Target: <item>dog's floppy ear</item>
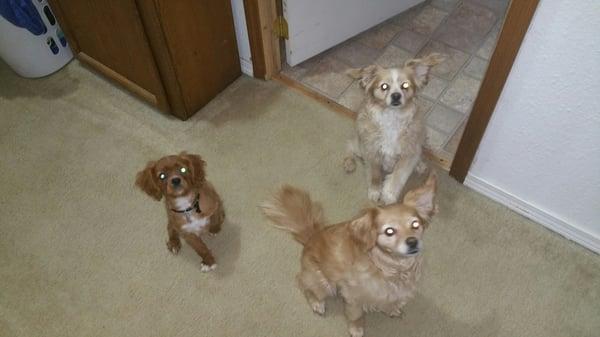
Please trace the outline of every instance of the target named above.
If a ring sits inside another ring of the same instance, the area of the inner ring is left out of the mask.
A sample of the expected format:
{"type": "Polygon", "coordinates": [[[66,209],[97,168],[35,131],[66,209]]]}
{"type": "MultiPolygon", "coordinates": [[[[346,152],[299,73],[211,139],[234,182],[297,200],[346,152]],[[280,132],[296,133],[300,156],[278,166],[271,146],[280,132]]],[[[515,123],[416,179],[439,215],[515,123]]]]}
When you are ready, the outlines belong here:
{"type": "Polygon", "coordinates": [[[156,162],[149,162],[144,170],[137,173],[135,185],[150,196],[156,200],[160,201],[162,197],[162,192],[157,184],[154,169],[156,162]]]}
{"type": "Polygon", "coordinates": [[[437,213],[437,204],[435,199],[437,187],[437,179],[435,173],[431,173],[425,183],[420,187],[410,191],[404,196],[403,203],[406,205],[415,209],[421,218],[428,222],[431,217],[437,213]]]}
{"type": "Polygon", "coordinates": [[[429,73],[432,67],[444,61],[446,56],[438,53],[433,53],[419,59],[413,59],[409,60],[405,63],[404,67],[412,70],[413,76],[413,80],[417,88],[421,89],[428,83],[429,77],[429,73]]]}
{"type": "Polygon", "coordinates": [[[202,185],[205,181],[205,167],[206,163],[199,155],[193,154],[187,154],[186,152],[182,152],[179,156],[188,161],[192,169],[192,173],[193,183],[196,187],[202,185]]]}
{"type": "Polygon", "coordinates": [[[360,246],[363,251],[368,251],[374,247],[376,243],[377,237],[376,216],[377,218],[378,210],[375,208],[369,208],[362,213],[359,217],[351,222],[349,226],[350,233],[353,240],[360,246]]]}
{"type": "Polygon", "coordinates": [[[345,73],[349,76],[355,79],[360,79],[360,84],[365,90],[369,90],[369,89],[374,82],[375,81],[377,72],[381,69],[379,65],[372,65],[362,68],[355,68],[347,70],[345,73]]]}

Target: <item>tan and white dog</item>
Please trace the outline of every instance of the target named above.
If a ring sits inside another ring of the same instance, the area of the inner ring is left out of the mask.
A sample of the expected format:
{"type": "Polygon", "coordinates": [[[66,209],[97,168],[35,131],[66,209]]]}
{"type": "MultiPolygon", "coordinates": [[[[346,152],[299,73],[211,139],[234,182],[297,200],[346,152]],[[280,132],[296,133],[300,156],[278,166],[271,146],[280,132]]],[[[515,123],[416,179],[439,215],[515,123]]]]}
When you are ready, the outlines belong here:
{"type": "Polygon", "coordinates": [[[415,295],[417,284],[421,274],[423,241],[424,232],[432,216],[437,212],[436,197],[436,177],[432,173],[424,185],[407,193],[401,203],[367,209],[356,218],[333,225],[325,226],[321,206],[310,199],[308,193],[290,186],[284,186],[272,200],[261,205],[263,212],[278,228],[291,232],[295,239],[304,246],[301,259],[301,270],[298,276],[298,283],[313,311],[322,316],[325,312],[325,298],[338,296],[344,299],[349,332],[352,337],[362,337],[364,333],[364,312],[379,311],[394,317],[402,315],[402,308],[415,295]]]}
{"type": "Polygon", "coordinates": [[[396,202],[407,180],[416,168],[422,173],[427,169],[422,160],[422,149],[425,139],[424,116],[418,111],[415,100],[417,92],[423,89],[428,82],[430,69],[444,60],[442,55],[434,53],[419,59],[411,59],[401,68],[383,68],[377,65],[373,65],[360,69],[352,69],[347,72],[350,76],[359,79],[367,97],[360,109],[356,121],[356,136],[352,138],[348,145],[348,155],[344,161],[344,169],[349,173],[354,171],[356,167],[355,156],[365,161],[368,176],[368,198],[377,203],[388,204],[396,202]]]}

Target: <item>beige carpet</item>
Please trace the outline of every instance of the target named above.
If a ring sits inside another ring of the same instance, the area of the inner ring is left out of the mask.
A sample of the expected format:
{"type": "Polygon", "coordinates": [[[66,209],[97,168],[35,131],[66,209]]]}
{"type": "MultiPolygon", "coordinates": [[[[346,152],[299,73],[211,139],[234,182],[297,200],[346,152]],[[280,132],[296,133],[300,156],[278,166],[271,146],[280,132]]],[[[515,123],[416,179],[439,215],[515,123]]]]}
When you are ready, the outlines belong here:
{"type": "MultiPolygon", "coordinates": [[[[0,307],[0,336],[209,336],[347,336],[339,302],[330,302],[326,319],[313,315],[294,283],[301,248],[290,237],[266,225],[256,206],[278,185],[287,181],[311,190],[315,199],[322,201],[331,222],[346,219],[367,203],[363,171],[346,176],[340,166],[345,140],[351,129],[351,121],[274,82],[265,82],[243,77],[187,123],[162,115],[74,62],[54,76],[38,80],[18,79],[4,64],[0,64],[0,307]],[[209,176],[225,200],[229,218],[221,235],[209,241],[220,266],[211,274],[201,274],[199,260],[187,245],[178,256],[170,255],[164,245],[166,235],[164,207],[132,187],[135,174],[148,160],[183,150],[202,154],[208,162],[209,176]]],[[[391,319],[379,314],[368,314],[366,336],[598,336],[600,332],[600,257],[452,181],[442,173],[440,189],[440,211],[425,238],[426,269],[419,296],[407,306],[405,319],[391,319]]]]}

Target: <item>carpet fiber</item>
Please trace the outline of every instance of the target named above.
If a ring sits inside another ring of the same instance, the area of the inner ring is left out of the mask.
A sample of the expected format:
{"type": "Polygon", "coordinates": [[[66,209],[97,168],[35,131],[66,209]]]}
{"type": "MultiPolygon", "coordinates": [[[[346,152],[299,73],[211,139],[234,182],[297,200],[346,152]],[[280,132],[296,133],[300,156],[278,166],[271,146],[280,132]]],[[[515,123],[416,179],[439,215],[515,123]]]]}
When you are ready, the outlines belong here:
{"type": "MultiPolygon", "coordinates": [[[[340,301],[329,301],[326,319],[313,315],[295,283],[301,248],[287,235],[268,226],[256,206],[285,181],[308,189],[316,200],[322,201],[330,222],[348,219],[367,203],[363,170],[347,176],[341,166],[344,144],[352,129],[352,121],[279,84],[242,77],[193,118],[185,123],[160,113],[75,62],[59,72],[41,80],[20,79],[0,62],[0,293],[0,336],[210,336],[347,336],[340,301]],[[164,207],[133,187],[135,173],[149,160],[184,150],[203,155],[208,163],[208,176],[224,199],[228,218],[221,234],[206,241],[215,254],[219,266],[214,273],[201,274],[199,259],[185,243],[178,257],[167,252],[164,207]]],[[[404,319],[392,319],[380,314],[367,315],[366,336],[529,336],[597,336],[600,329],[600,257],[456,183],[440,171],[440,211],[425,236],[425,273],[417,298],[406,307],[404,319]]]]}

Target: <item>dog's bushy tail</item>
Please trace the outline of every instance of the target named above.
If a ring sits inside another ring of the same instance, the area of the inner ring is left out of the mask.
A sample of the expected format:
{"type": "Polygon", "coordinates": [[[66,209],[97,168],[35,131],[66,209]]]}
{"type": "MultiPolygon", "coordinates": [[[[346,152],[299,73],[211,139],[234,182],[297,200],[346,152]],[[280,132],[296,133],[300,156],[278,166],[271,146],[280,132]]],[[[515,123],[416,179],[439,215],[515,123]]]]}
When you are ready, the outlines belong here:
{"type": "Polygon", "coordinates": [[[272,222],[275,227],[292,233],[295,240],[304,245],[305,245],[314,233],[321,229],[323,222],[323,209],[319,203],[314,203],[307,192],[289,185],[285,185],[280,190],[276,192],[272,200],[263,203],[260,207],[267,218],[272,222]]]}

